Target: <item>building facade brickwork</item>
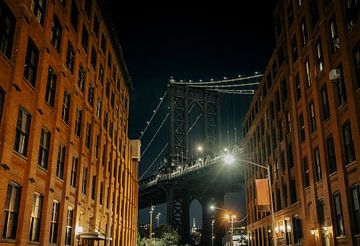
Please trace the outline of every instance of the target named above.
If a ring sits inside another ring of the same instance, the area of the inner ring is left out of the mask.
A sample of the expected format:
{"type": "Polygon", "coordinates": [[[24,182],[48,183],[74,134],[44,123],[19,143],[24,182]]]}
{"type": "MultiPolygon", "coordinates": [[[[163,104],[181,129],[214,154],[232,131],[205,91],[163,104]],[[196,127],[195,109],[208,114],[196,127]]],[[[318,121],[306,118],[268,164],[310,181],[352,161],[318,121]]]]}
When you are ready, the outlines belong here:
{"type": "Polygon", "coordinates": [[[272,220],[268,209],[257,206],[255,179],[267,177],[266,170],[250,167],[246,169],[246,189],[249,241],[250,245],[271,245],[274,232],[277,245],[360,245],[360,141],[360,6],[359,1],[347,0],[279,0],[274,11],[276,46],[245,118],[243,147],[246,158],[254,162],[270,167],[272,183],[271,188],[275,213],[275,227],[272,231],[272,220]]]}
{"type": "Polygon", "coordinates": [[[108,14],[101,1],[89,0],[0,0],[0,181],[0,245],[135,245],[137,239],[138,187],[138,161],[132,158],[131,141],[128,137],[129,96],[131,88],[131,83],[118,41],[108,14]]]}

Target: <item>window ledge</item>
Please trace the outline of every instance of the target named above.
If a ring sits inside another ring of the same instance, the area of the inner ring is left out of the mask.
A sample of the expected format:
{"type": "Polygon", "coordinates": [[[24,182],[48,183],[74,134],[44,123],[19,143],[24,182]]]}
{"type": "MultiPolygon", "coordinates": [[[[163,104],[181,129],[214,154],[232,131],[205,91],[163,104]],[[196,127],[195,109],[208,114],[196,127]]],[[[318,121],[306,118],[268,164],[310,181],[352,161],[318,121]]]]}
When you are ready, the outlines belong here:
{"type": "Polygon", "coordinates": [[[27,156],[24,155],[20,153],[15,150],[13,150],[13,154],[14,154],[18,157],[19,157],[24,160],[28,160],[27,156]]]}
{"type": "Polygon", "coordinates": [[[357,162],[356,158],[355,160],[347,164],[345,164],[346,169],[350,168],[351,167],[357,163],[357,162]]]}

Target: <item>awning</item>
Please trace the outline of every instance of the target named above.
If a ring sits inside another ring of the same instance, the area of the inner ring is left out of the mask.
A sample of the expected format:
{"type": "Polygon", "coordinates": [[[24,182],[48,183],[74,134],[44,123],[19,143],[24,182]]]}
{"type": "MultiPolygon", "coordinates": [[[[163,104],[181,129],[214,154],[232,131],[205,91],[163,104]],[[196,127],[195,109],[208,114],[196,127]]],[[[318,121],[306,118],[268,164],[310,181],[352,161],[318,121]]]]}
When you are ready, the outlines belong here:
{"type": "Polygon", "coordinates": [[[84,239],[101,240],[105,240],[107,239],[106,236],[99,232],[82,232],[79,234],[78,235],[80,239],[84,239]]]}

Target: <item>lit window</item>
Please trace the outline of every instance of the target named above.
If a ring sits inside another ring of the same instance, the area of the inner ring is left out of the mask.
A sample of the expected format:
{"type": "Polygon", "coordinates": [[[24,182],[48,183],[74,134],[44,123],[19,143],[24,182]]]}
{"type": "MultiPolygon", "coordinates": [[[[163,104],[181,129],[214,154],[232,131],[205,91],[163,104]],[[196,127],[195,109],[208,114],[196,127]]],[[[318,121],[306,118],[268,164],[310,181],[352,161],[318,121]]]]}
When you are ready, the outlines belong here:
{"type": "Polygon", "coordinates": [[[57,76],[54,71],[51,67],[49,67],[48,72],[47,84],[46,91],[45,99],[48,104],[52,107],[54,107],[55,99],[56,86],[57,76]]]}
{"type": "Polygon", "coordinates": [[[341,236],[345,235],[345,230],[343,222],[343,217],[341,201],[341,197],[339,192],[337,192],[333,194],[334,209],[335,219],[335,236],[341,236]]]}
{"type": "Polygon", "coordinates": [[[30,125],[31,119],[31,115],[22,108],[19,108],[18,117],[17,122],[15,139],[14,150],[19,153],[25,156],[26,156],[27,152],[28,143],[29,137],[30,125]]]}
{"type": "Polygon", "coordinates": [[[315,109],[314,104],[312,101],[309,105],[310,122],[310,126],[311,132],[313,132],[317,129],[316,120],[315,109]]]}
{"type": "Polygon", "coordinates": [[[72,208],[68,208],[67,211],[66,223],[65,238],[65,245],[68,246],[72,245],[72,238],[73,218],[73,210],[72,208]]]}
{"type": "Polygon", "coordinates": [[[49,131],[42,129],[41,128],[40,143],[38,161],[38,165],[43,168],[46,169],[47,169],[48,164],[48,160],[50,143],[51,134],[49,131]]]}
{"type": "Polygon", "coordinates": [[[31,9],[37,20],[40,24],[43,24],[44,20],[45,12],[46,1],[44,0],[33,0],[31,5],[31,9]]]}
{"type": "Polygon", "coordinates": [[[331,51],[334,53],[340,48],[339,41],[335,19],[334,17],[330,20],[329,27],[330,41],[331,51]]]}
{"type": "Polygon", "coordinates": [[[307,87],[310,87],[311,85],[311,78],[310,65],[309,60],[306,60],[305,65],[306,79],[307,87]]]}
{"type": "Polygon", "coordinates": [[[55,243],[56,245],[58,238],[58,230],[59,220],[60,204],[59,202],[54,200],[53,203],[51,218],[50,225],[50,237],[49,242],[51,243],[55,243]]]}
{"type": "Polygon", "coordinates": [[[71,169],[70,184],[72,187],[76,188],[77,176],[78,162],[78,158],[73,157],[72,165],[71,169]]]}
{"type": "Polygon", "coordinates": [[[35,193],[33,197],[33,204],[31,213],[30,226],[30,233],[29,240],[33,242],[39,242],[40,237],[41,217],[42,211],[43,197],[41,194],[37,193],[35,193]]]}
{"type": "Polygon", "coordinates": [[[324,69],[323,58],[321,45],[321,41],[319,39],[318,42],[316,44],[316,50],[317,58],[318,72],[320,72],[324,69]]]}
{"type": "Polygon", "coordinates": [[[313,152],[314,163],[315,173],[315,179],[316,181],[320,181],[322,178],[322,173],[320,157],[319,148],[316,148],[313,152]]]}
{"type": "Polygon", "coordinates": [[[303,48],[306,44],[308,40],[308,36],[306,26],[305,18],[304,17],[301,23],[301,27],[302,41],[302,46],[303,48]]]}
{"type": "Polygon", "coordinates": [[[4,211],[3,229],[2,238],[5,239],[12,239],[12,240],[16,239],[17,233],[18,218],[21,194],[21,188],[18,184],[13,182],[9,182],[7,189],[5,204],[4,211]]]}
{"type": "Polygon", "coordinates": [[[69,117],[70,107],[70,103],[71,97],[69,92],[68,91],[64,91],[63,107],[62,110],[62,119],[67,125],[69,122],[69,117]]]}

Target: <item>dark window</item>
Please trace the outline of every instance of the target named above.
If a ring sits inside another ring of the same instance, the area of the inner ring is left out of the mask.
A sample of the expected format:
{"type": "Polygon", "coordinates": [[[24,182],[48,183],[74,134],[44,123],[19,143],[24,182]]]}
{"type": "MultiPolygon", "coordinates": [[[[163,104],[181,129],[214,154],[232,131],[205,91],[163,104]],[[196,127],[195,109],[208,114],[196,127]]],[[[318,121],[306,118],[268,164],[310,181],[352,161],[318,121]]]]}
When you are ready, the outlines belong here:
{"type": "MultiPolygon", "coordinates": [[[[284,63],[285,59],[284,49],[283,46],[281,46],[278,51],[278,63],[280,68],[283,63],[284,63]]],[[[118,90],[120,90],[120,84],[118,81],[118,90]]]]}
{"type": "Polygon", "coordinates": [[[78,78],[78,86],[81,91],[84,91],[84,88],[86,76],[86,72],[82,64],[81,63],[79,67],[78,78]]]}
{"type": "Polygon", "coordinates": [[[290,183],[290,194],[291,204],[295,203],[296,201],[297,203],[297,194],[296,183],[295,179],[291,178],[290,183]]]}
{"type": "Polygon", "coordinates": [[[281,86],[281,90],[282,98],[283,102],[287,100],[288,95],[287,86],[287,82],[286,80],[282,80],[280,86],[281,86]]]}
{"type": "Polygon", "coordinates": [[[73,210],[72,208],[68,208],[67,211],[66,225],[65,238],[65,245],[68,246],[72,245],[72,237],[73,219],[73,210]]]}
{"type": "Polygon", "coordinates": [[[108,53],[108,64],[107,64],[109,68],[110,70],[112,66],[112,57],[110,51],[108,53]]]}
{"type": "Polygon", "coordinates": [[[64,178],[65,159],[66,147],[64,145],[60,145],[58,151],[57,166],[56,175],[59,179],[63,180],[64,178]]]}
{"type": "Polygon", "coordinates": [[[329,118],[330,116],[330,112],[328,98],[326,85],[324,85],[321,89],[320,93],[321,95],[321,100],[322,116],[322,120],[325,120],[329,118]]]}
{"type": "Polygon", "coordinates": [[[333,173],[337,170],[336,157],[334,145],[333,136],[331,135],[327,138],[326,142],[327,158],[327,164],[329,172],[329,174],[333,173]]]}
{"type": "Polygon", "coordinates": [[[30,231],[29,240],[33,242],[39,242],[40,237],[41,217],[42,211],[43,197],[41,194],[37,193],[35,193],[33,197],[33,202],[31,214],[30,225],[30,231]]]}
{"type": "Polygon", "coordinates": [[[314,104],[312,101],[309,105],[309,110],[310,126],[311,132],[313,132],[317,129],[316,120],[315,109],[314,104]]]}
{"type": "Polygon", "coordinates": [[[50,37],[51,42],[58,52],[60,52],[61,41],[62,29],[61,25],[57,17],[55,16],[54,15],[51,31],[51,39],[50,37]]]}
{"type": "Polygon", "coordinates": [[[85,145],[87,148],[90,148],[91,136],[91,131],[92,127],[91,123],[88,123],[87,126],[86,130],[85,145]]]}
{"type": "Polygon", "coordinates": [[[111,106],[114,107],[115,99],[115,94],[113,91],[111,94],[111,106]]]}
{"type": "Polygon", "coordinates": [[[109,98],[110,92],[110,83],[111,82],[107,81],[106,86],[106,94],[107,98],[109,98]]]}
{"type": "Polygon", "coordinates": [[[71,171],[70,181],[70,185],[75,188],[76,188],[77,178],[78,161],[78,158],[73,157],[71,171]]]}
{"type": "Polygon", "coordinates": [[[5,99],[5,92],[0,86],[0,122],[1,122],[3,110],[3,107],[5,99]]]}
{"type": "Polygon", "coordinates": [[[341,201],[341,197],[339,192],[337,192],[333,194],[334,209],[335,221],[335,236],[341,236],[345,235],[345,230],[343,222],[343,218],[341,201]]]}
{"type": "Polygon", "coordinates": [[[318,222],[322,227],[325,223],[325,206],[324,199],[319,199],[317,202],[317,216],[318,222]]]}
{"type": "Polygon", "coordinates": [[[310,173],[308,165],[308,160],[306,156],[303,159],[303,168],[304,182],[305,188],[309,187],[310,185],[310,173]]]}
{"type": "Polygon", "coordinates": [[[87,167],[83,167],[83,173],[82,188],[82,193],[86,195],[87,194],[87,190],[88,174],[88,169],[87,167]]]}
{"type": "Polygon", "coordinates": [[[306,25],[305,17],[304,17],[301,23],[301,28],[302,42],[302,46],[303,48],[306,44],[308,40],[308,37],[306,25]]]}
{"type": "Polygon", "coordinates": [[[19,108],[18,117],[17,121],[16,132],[14,148],[15,151],[25,156],[26,156],[27,152],[28,143],[29,137],[30,125],[31,119],[31,115],[22,108],[19,108]]]}
{"type": "Polygon", "coordinates": [[[101,206],[103,203],[103,196],[104,184],[105,183],[101,182],[100,189],[100,193],[99,196],[100,194],[99,202],[101,206]]]}
{"type": "Polygon", "coordinates": [[[65,6],[66,4],[66,0],[59,0],[62,5],[65,6]]]}
{"type": "Polygon", "coordinates": [[[293,150],[292,145],[290,142],[287,146],[287,161],[288,169],[290,169],[294,166],[293,157],[293,150]]]}
{"type": "Polygon", "coordinates": [[[74,28],[76,32],[78,28],[78,23],[79,13],[78,9],[75,3],[75,1],[72,1],[71,14],[71,21],[73,28],[74,26],[74,28]]]}
{"type": "Polygon", "coordinates": [[[4,211],[3,232],[2,237],[4,239],[16,239],[17,233],[17,229],[19,210],[21,194],[21,187],[17,184],[13,182],[9,182],[7,189],[5,204],[4,211]]]}
{"type": "Polygon", "coordinates": [[[330,41],[330,45],[332,53],[334,53],[340,48],[339,43],[339,39],[338,35],[337,28],[335,20],[335,17],[334,17],[330,20],[329,25],[329,32],[330,36],[329,37],[330,41]]]}
{"type": "Polygon", "coordinates": [[[71,72],[72,74],[74,69],[75,52],[75,51],[70,41],[68,41],[68,44],[66,58],[66,65],[69,69],[71,72]]]}
{"type": "Polygon", "coordinates": [[[292,52],[292,57],[294,63],[297,60],[298,56],[297,44],[296,40],[296,36],[295,34],[292,38],[291,44],[292,52]]]}
{"type": "Polygon", "coordinates": [[[0,52],[2,53],[9,59],[11,58],[11,54],[13,42],[13,38],[15,30],[16,20],[10,9],[8,7],[4,2],[5,1],[1,1],[0,4],[0,27],[1,25],[0,32],[0,52]]]}
{"type": "Polygon", "coordinates": [[[354,60],[355,69],[357,80],[357,85],[356,83],[357,88],[360,88],[360,43],[354,48],[353,52],[354,60]]]}
{"type": "Polygon", "coordinates": [[[75,133],[77,137],[80,137],[81,133],[82,116],[82,110],[78,109],[77,108],[76,116],[75,129],[75,133]]]}
{"type": "Polygon", "coordinates": [[[94,69],[96,69],[97,55],[95,47],[93,45],[92,49],[91,58],[91,64],[94,69]]]}
{"type": "Polygon", "coordinates": [[[294,243],[297,244],[301,244],[303,235],[302,234],[302,223],[300,218],[294,216],[292,219],[293,228],[294,236],[294,243]]]}
{"type": "Polygon", "coordinates": [[[106,49],[106,41],[105,36],[106,35],[102,34],[101,39],[101,48],[104,53],[105,53],[106,49]]]}
{"type": "Polygon", "coordinates": [[[54,200],[53,203],[51,218],[50,225],[50,237],[49,242],[52,243],[56,244],[58,239],[58,230],[59,220],[60,204],[59,202],[54,200]]]}
{"type": "Polygon", "coordinates": [[[356,160],[355,152],[354,149],[354,145],[352,137],[351,125],[350,121],[346,121],[342,126],[343,143],[344,149],[345,158],[344,159],[345,165],[346,165],[356,160]]]}
{"type": "Polygon", "coordinates": [[[319,39],[316,44],[316,48],[317,60],[317,64],[318,72],[321,72],[324,68],[323,59],[323,55],[321,45],[321,40],[319,39]]]}
{"type": "Polygon", "coordinates": [[[319,20],[319,12],[317,2],[317,0],[310,0],[310,6],[311,18],[312,26],[314,29],[317,24],[319,20]]]}
{"type": "Polygon", "coordinates": [[[98,158],[99,151],[100,137],[101,136],[97,135],[95,141],[94,150],[96,158],[98,158]]]}
{"type": "Polygon", "coordinates": [[[292,2],[291,0],[288,7],[288,18],[289,26],[291,26],[294,20],[294,12],[292,2]]]}
{"type": "Polygon", "coordinates": [[[43,24],[45,15],[46,0],[32,0],[31,9],[37,20],[40,24],[43,24]]]}
{"type": "Polygon", "coordinates": [[[50,142],[51,134],[49,131],[42,129],[41,132],[40,138],[40,142],[38,158],[38,165],[43,168],[46,169],[47,169],[48,165],[48,161],[50,142]]]}
{"type": "Polygon", "coordinates": [[[353,208],[354,213],[352,217],[354,218],[355,230],[356,233],[354,234],[359,234],[360,232],[360,184],[355,184],[351,189],[352,200],[353,208]]]}
{"type": "Polygon", "coordinates": [[[316,181],[320,181],[322,178],[322,173],[320,157],[319,148],[315,148],[315,150],[313,152],[314,163],[315,175],[315,179],[316,181]]]}
{"type": "Polygon", "coordinates": [[[96,37],[98,37],[99,31],[99,21],[97,16],[95,14],[94,18],[93,29],[96,37]]]}
{"type": "Polygon", "coordinates": [[[83,49],[84,49],[85,53],[87,53],[88,49],[88,39],[89,35],[87,30],[85,26],[83,24],[82,37],[82,41],[81,41],[83,49]]]}
{"type": "Polygon", "coordinates": [[[57,76],[54,71],[51,67],[49,67],[48,72],[47,84],[46,91],[45,99],[48,104],[52,107],[54,107],[55,98],[56,88],[57,76]]]}
{"type": "Polygon", "coordinates": [[[99,69],[99,77],[98,78],[101,84],[102,85],[103,85],[104,79],[104,69],[102,64],[100,64],[99,69]]]}
{"type": "Polygon", "coordinates": [[[312,80],[311,76],[310,65],[308,58],[305,63],[305,68],[306,78],[306,82],[308,89],[311,85],[311,80],[312,80]]]}
{"type": "Polygon", "coordinates": [[[96,194],[96,175],[93,175],[92,179],[92,183],[91,198],[93,200],[95,200],[96,194]]]}
{"type": "Polygon", "coordinates": [[[25,60],[24,69],[24,78],[28,81],[34,86],[35,86],[37,69],[38,64],[39,52],[33,41],[30,39],[28,40],[26,56],[25,60]]]}
{"type": "Polygon", "coordinates": [[[335,82],[337,90],[337,98],[338,106],[340,106],[344,104],[347,99],[346,88],[343,73],[343,68],[341,64],[337,67],[337,70],[339,70],[340,75],[338,79],[335,82]]]}
{"type": "Polygon", "coordinates": [[[99,98],[97,99],[96,108],[96,118],[100,118],[101,117],[101,113],[102,103],[101,98],[99,98]]]}
{"type": "Polygon", "coordinates": [[[301,113],[299,117],[299,128],[300,136],[299,134],[300,142],[301,142],[305,141],[306,137],[305,132],[305,127],[303,113],[301,113]]]}
{"type": "Polygon", "coordinates": [[[346,14],[347,26],[350,31],[355,25],[360,16],[360,4],[359,0],[347,0],[346,3],[346,14]]]}
{"type": "Polygon", "coordinates": [[[108,123],[108,112],[105,112],[104,115],[104,119],[103,126],[106,130],[107,129],[108,123]]]}
{"type": "Polygon", "coordinates": [[[93,106],[94,102],[94,87],[90,84],[89,83],[88,92],[88,101],[91,106],[93,106]]]}
{"type": "Polygon", "coordinates": [[[299,101],[300,100],[302,96],[301,89],[301,83],[300,78],[298,72],[295,77],[295,81],[296,97],[297,101],[299,101]]]}
{"type": "Polygon", "coordinates": [[[90,0],[84,0],[84,9],[86,14],[90,19],[91,11],[91,5],[92,1],[90,0]]]}
{"type": "Polygon", "coordinates": [[[67,125],[69,122],[69,117],[70,107],[70,103],[71,97],[69,92],[68,91],[64,91],[63,107],[62,110],[62,119],[67,125]]]}
{"type": "Polygon", "coordinates": [[[286,133],[290,133],[292,128],[291,125],[291,113],[289,112],[285,112],[286,122],[286,133]]]}

